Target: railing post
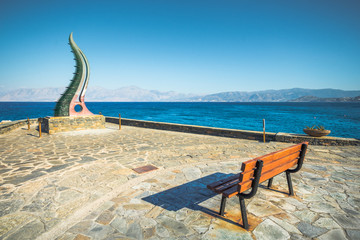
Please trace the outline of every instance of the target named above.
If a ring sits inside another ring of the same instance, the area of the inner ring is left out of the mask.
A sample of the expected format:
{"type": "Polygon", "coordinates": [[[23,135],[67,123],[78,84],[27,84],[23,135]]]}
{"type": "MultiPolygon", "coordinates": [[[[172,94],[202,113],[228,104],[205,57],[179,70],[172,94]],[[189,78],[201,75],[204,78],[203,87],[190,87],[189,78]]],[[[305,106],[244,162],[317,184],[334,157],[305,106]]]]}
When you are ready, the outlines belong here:
{"type": "Polygon", "coordinates": [[[28,116],[27,120],[28,126],[28,130],[30,130],[30,121],[28,116]]]}
{"type": "Polygon", "coordinates": [[[42,124],[40,123],[42,123],[42,119],[40,118],[38,119],[39,129],[39,138],[43,137],[42,136],[42,132],[41,127],[42,124]]]}
{"type": "Polygon", "coordinates": [[[121,130],[121,114],[119,114],[119,130],[121,130]]]}
{"type": "Polygon", "coordinates": [[[265,143],[266,142],[265,135],[265,119],[263,119],[263,142],[265,143]]]}

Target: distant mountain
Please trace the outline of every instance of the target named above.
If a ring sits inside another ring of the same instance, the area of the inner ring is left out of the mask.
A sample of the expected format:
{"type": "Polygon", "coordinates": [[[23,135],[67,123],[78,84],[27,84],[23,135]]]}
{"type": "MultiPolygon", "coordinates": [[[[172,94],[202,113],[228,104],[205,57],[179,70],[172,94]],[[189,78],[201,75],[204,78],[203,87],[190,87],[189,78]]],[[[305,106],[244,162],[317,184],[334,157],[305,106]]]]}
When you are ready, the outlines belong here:
{"type": "Polygon", "coordinates": [[[302,97],[311,95],[320,98],[332,98],[351,97],[360,96],[360,91],[349,91],[334,89],[310,89],[294,88],[292,89],[275,90],[271,90],[248,92],[242,92],[238,91],[234,92],[225,92],[198,97],[194,97],[188,100],[190,101],[201,102],[284,102],[296,99],[302,97]]]}
{"type": "MultiPolygon", "coordinates": [[[[166,92],[162,92],[154,90],[147,90],[133,86],[111,90],[99,87],[89,87],[86,93],[85,100],[90,102],[93,101],[100,101],[104,102],[108,101],[110,102],[114,101],[119,102],[142,102],[171,101],[178,101],[182,100],[196,96],[197,95],[191,94],[185,94],[179,93],[172,91],[166,92]]],[[[65,88],[23,88],[7,91],[0,91],[0,101],[19,101],[45,102],[47,101],[52,102],[57,101],[65,90],[65,88]]]]}
{"type": "Polygon", "coordinates": [[[30,101],[31,102],[41,102],[56,101],[64,91],[66,89],[64,88],[19,88],[21,89],[16,89],[8,91],[4,90],[0,92],[0,101],[17,101],[22,102],[20,101],[26,102],[30,101]]]}
{"type": "Polygon", "coordinates": [[[148,90],[144,89],[134,86],[125,87],[113,90],[106,89],[99,87],[89,88],[86,94],[86,101],[102,101],[107,102],[105,101],[115,102],[113,101],[120,102],[151,102],[174,101],[178,101],[192,97],[197,96],[193,94],[184,94],[172,91],[164,92],[159,91],[155,90],[148,90]]]}
{"type": "MultiPolygon", "coordinates": [[[[116,89],[107,89],[100,87],[90,87],[86,93],[86,101],[117,102],[173,102],[177,101],[192,102],[276,102],[299,101],[314,101],[314,98],[324,99],[337,98],[353,98],[360,95],[360,91],[348,91],[333,89],[306,89],[298,88],[278,90],[272,90],[248,92],[241,91],[231,92],[225,92],[214,94],[201,96],[193,94],[184,94],[172,91],[164,92],[153,90],[148,90],[133,86],[116,89]]],[[[64,92],[65,88],[37,88],[35,89],[25,88],[8,91],[0,88],[0,101],[39,101],[57,101],[62,93],[64,92]]]]}
{"type": "Polygon", "coordinates": [[[289,101],[292,102],[360,102],[360,96],[355,97],[351,97],[333,98],[320,98],[313,96],[305,96],[289,101]]]}

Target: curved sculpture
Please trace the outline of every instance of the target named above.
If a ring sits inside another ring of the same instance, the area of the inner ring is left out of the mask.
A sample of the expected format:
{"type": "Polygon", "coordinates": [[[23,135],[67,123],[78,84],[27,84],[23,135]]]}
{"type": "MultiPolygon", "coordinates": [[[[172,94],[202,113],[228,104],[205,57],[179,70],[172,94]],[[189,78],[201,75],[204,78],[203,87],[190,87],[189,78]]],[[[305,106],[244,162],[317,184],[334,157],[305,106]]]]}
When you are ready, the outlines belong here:
{"type": "Polygon", "coordinates": [[[90,74],[90,70],[88,62],[86,57],[74,41],[71,33],[69,37],[69,43],[74,54],[76,63],[76,71],[74,74],[74,76],[66,90],[62,95],[56,104],[55,109],[54,116],[78,116],[93,115],[87,108],[84,101],[85,94],[88,84],[90,74]]]}

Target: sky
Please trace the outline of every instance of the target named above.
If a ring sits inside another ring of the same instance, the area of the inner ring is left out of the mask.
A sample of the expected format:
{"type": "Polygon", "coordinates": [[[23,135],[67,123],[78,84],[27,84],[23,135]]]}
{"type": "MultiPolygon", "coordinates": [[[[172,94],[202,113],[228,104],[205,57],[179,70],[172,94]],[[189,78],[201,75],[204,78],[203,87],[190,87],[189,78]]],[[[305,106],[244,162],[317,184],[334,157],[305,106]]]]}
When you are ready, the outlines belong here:
{"type": "Polygon", "coordinates": [[[244,0],[229,1],[195,0],[127,0],[81,1],[0,0],[0,88],[7,89],[26,88],[63,87],[68,85],[73,76],[75,62],[68,41],[69,35],[72,31],[74,40],[86,56],[90,64],[90,79],[88,88],[96,86],[113,89],[129,86],[135,86],[150,90],[175,91],[184,93],[205,94],[230,91],[254,91],[271,89],[306,88],[318,89],[329,88],[348,90],[360,90],[360,0],[260,0],[256,1],[244,0]]]}

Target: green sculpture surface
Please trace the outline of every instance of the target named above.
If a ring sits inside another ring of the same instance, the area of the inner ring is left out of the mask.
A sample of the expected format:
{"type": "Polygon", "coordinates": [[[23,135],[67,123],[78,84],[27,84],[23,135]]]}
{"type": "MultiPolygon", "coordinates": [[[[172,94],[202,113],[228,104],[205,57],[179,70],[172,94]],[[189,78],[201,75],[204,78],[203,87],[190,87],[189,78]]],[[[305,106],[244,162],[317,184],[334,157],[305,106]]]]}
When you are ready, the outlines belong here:
{"type": "Polygon", "coordinates": [[[58,117],[61,116],[78,116],[93,115],[87,108],[84,101],[85,94],[88,84],[90,73],[90,68],[86,57],[84,54],[76,44],[73,39],[72,32],[69,37],[69,43],[75,58],[76,64],[76,71],[74,74],[74,76],[66,90],[57,102],[55,108],[54,112],[54,116],[58,117]]]}

